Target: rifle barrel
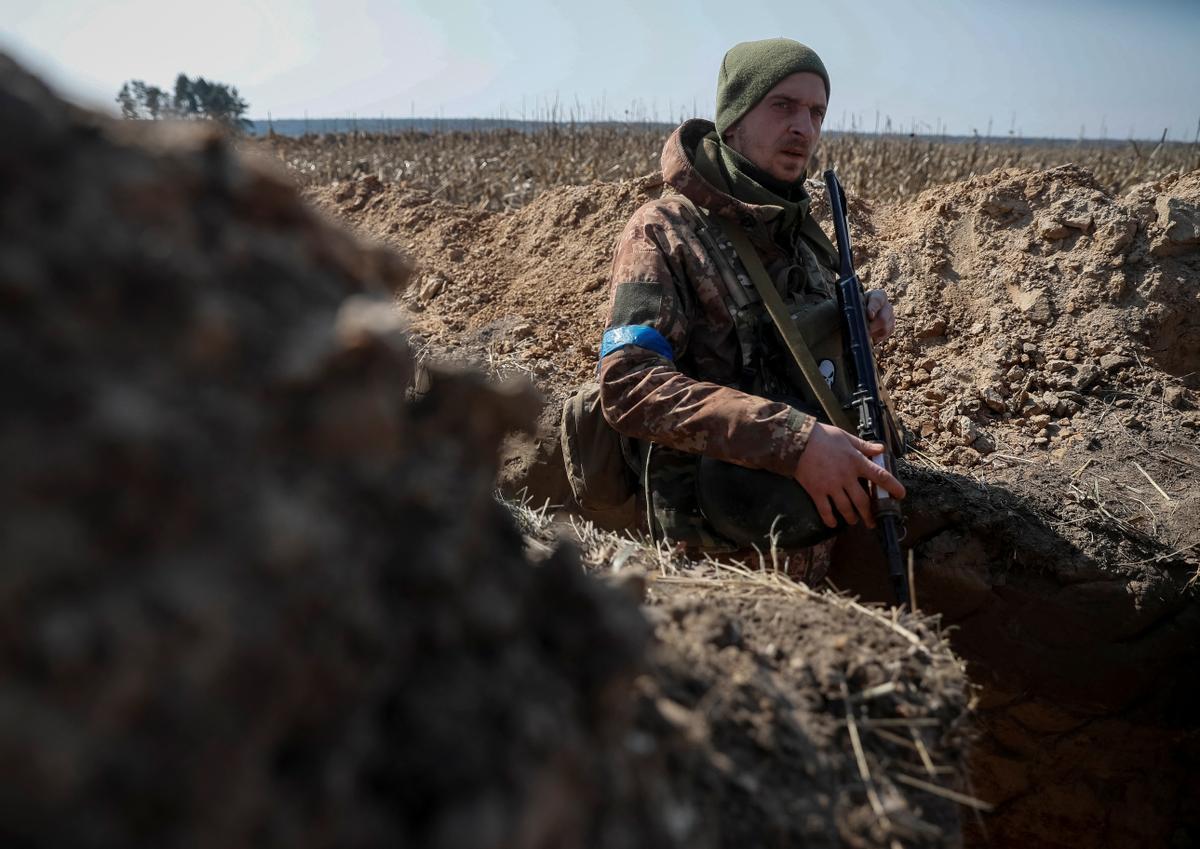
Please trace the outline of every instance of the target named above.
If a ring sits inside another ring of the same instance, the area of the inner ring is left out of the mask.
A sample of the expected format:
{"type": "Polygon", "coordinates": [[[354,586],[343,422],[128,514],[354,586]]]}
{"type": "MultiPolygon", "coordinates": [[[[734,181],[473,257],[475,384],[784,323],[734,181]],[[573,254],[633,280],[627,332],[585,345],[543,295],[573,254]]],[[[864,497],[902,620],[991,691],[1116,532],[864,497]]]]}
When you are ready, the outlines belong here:
{"type": "MultiPolygon", "coordinates": [[[[836,288],[846,333],[845,344],[855,375],[853,406],[858,416],[859,438],[884,444],[887,451],[884,467],[891,473],[895,472],[891,456],[892,444],[891,422],[881,395],[861,284],[854,270],[844,192],[835,172],[830,168],[824,175],[836,237],[841,271],[836,288]]],[[[895,599],[906,609],[910,606],[909,586],[900,545],[902,515],[898,504],[885,494],[881,497],[877,488],[874,492],[878,530],[895,599]]]]}

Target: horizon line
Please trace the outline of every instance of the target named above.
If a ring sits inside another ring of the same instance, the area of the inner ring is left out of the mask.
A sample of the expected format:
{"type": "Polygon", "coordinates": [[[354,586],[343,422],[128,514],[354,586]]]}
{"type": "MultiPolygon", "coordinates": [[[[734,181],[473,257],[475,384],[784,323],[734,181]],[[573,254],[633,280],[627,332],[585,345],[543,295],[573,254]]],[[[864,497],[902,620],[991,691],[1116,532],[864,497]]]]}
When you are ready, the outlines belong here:
{"type": "MultiPolygon", "coordinates": [[[[591,119],[557,118],[531,118],[484,116],[417,116],[399,117],[386,115],[363,117],[353,113],[349,116],[310,116],[275,118],[269,114],[264,118],[248,118],[258,130],[259,124],[264,128],[277,123],[301,124],[306,123],[409,123],[484,122],[526,125],[562,126],[567,125],[626,125],[636,127],[658,126],[673,129],[683,122],[649,117],[639,119],[611,118],[591,119]]],[[[848,134],[868,136],[897,136],[922,138],[971,139],[978,138],[985,141],[1032,140],[1115,143],[1142,142],[1176,145],[1200,144],[1200,119],[1198,119],[1196,136],[1193,140],[1168,138],[1171,127],[1165,127],[1162,132],[1154,136],[1069,135],[1023,135],[1019,129],[998,135],[981,133],[976,128],[967,133],[955,133],[934,129],[935,125],[920,121],[913,122],[923,128],[919,131],[914,129],[871,130],[858,127],[825,127],[821,134],[848,134]]],[[[335,132],[371,132],[367,130],[335,130],[335,132]]],[[[706,116],[693,116],[710,121],[706,116]]]]}

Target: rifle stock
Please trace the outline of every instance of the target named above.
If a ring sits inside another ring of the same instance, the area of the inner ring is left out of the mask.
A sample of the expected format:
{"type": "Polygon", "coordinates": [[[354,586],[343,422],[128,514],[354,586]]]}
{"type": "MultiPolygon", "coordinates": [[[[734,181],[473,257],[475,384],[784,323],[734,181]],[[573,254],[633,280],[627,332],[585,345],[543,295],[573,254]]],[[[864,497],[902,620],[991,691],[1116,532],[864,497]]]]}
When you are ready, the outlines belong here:
{"type": "MultiPolygon", "coordinates": [[[[845,195],[836,173],[830,168],[824,175],[836,237],[840,266],[837,293],[842,318],[847,358],[853,367],[854,381],[850,411],[857,420],[857,435],[864,440],[883,444],[886,450],[873,460],[895,475],[895,458],[903,447],[898,441],[897,428],[882,394],[868,323],[862,286],[853,267],[845,195]]],[[[880,541],[887,563],[891,583],[897,602],[905,608],[910,607],[910,591],[901,548],[903,516],[899,502],[879,487],[871,486],[880,541]]]]}

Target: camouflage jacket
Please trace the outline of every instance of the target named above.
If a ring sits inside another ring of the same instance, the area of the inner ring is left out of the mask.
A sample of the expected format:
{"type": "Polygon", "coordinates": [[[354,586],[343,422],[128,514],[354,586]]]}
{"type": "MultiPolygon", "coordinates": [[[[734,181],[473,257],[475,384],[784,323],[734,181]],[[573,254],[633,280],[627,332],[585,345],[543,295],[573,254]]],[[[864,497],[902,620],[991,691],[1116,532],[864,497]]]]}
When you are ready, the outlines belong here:
{"type": "Polygon", "coordinates": [[[661,530],[675,540],[706,548],[721,547],[704,529],[693,497],[696,454],[792,477],[816,420],[791,404],[766,398],[802,394],[781,363],[784,353],[764,311],[739,311],[721,274],[719,263],[701,238],[699,217],[679,193],[707,212],[711,220],[733,219],[747,231],[774,283],[789,304],[821,302],[834,297],[833,247],[813,224],[780,232],[781,206],[747,204],[731,195],[715,161],[713,123],[696,119],[684,123],[666,140],[661,161],[664,182],[676,192],[641,206],[624,229],[614,253],[606,334],[600,369],[601,402],[605,418],[620,433],[654,445],[656,460],[646,469],[653,512],[661,530]],[[762,340],[753,351],[744,350],[747,336],[762,340]],[[738,327],[748,312],[753,328],[738,327]]]}

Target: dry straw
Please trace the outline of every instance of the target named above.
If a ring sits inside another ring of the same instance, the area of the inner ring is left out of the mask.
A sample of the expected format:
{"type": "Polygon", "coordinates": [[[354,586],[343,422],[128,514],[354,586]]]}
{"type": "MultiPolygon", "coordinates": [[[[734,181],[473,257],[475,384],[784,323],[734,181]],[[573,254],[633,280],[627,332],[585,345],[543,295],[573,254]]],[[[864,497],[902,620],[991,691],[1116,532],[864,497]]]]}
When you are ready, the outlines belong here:
{"type": "MultiPolygon", "coordinates": [[[[576,544],[586,570],[619,579],[631,573],[644,579],[650,596],[694,589],[726,598],[794,598],[798,604],[817,604],[839,608],[870,627],[881,627],[907,645],[910,652],[921,657],[928,674],[937,678],[936,666],[952,666],[961,673],[961,662],[954,658],[936,618],[866,605],[851,597],[835,592],[813,589],[788,577],[786,556],[774,545],[757,555],[757,564],[712,558],[690,559],[667,546],[599,530],[577,516],[556,524],[549,504],[536,509],[527,503],[505,502],[527,539],[527,548],[537,556],[547,556],[565,536],[576,544]]],[[[876,822],[891,844],[934,836],[937,828],[913,815],[914,805],[897,804],[904,787],[960,804],[977,812],[990,810],[989,804],[946,784],[970,785],[961,762],[938,764],[929,748],[936,741],[941,752],[953,761],[955,748],[944,745],[953,738],[965,742],[961,721],[930,714],[920,696],[906,682],[895,678],[853,693],[849,687],[855,661],[851,659],[833,699],[840,697],[844,725],[855,765],[876,822]],[[897,749],[911,756],[898,759],[897,749]],[[872,705],[870,714],[859,714],[872,705]]]]}

